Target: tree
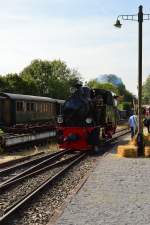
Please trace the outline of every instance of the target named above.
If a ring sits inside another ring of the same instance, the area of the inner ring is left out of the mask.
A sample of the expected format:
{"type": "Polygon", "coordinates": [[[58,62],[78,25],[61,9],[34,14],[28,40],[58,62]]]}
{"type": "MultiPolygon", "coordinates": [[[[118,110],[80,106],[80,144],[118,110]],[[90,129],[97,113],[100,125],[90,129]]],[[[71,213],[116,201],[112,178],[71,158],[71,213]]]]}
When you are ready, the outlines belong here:
{"type": "Polygon", "coordinates": [[[91,88],[96,88],[103,89],[114,92],[117,96],[118,94],[118,88],[112,84],[110,83],[101,83],[96,80],[98,79],[95,79],[90,81],[86,84],[91,88]]]}
{"type": "MultiPolygon", "coordinates": [[[[132,93],[127,90],[126,89],[124,84],[123,83],[123,82],[117,85],[115,85],[111,83],[102,83],[97,80],[99,79],[93,79],[95,80],[91,80],[88,82],[88,86],[92,88],[98,88],[108,90],[114,92],[115,94],[120,96],[119,101],[119,103],[118,108],[122,110],[128,110],[126,111],[132,110],[130,109],[134,107],[133,104],[133,99],[137,99],[136,98],[132,93]]],[[[117,76],[113,75],[110,75],[110,79],[109,79],[109,75],[106,75],[108,81],[112,80],[117,79],[117,76]]]]}
{"type": "Polygon", "coordinates": [[[150,75],[149,75],[146,80],[144,84],[143,85],[143,103],[146,104],[150,104],[150,75]]]}
{"type": "Polygon", "coordinates": [[[17,74],[8,74],[2,77],[0,77],[1,92],[7,92],[23,94],[31,94],[35,92],[36,90],[36,89],[35,85],[28,83],[24,80],[17,74]]]}
{"type": "Polygon", "coordinates": [[[42,96],[48,96],[48,97],[64,99],[69,96],[69,91],[71,84],[77,80],[81,80],[80,79],[79,73],[75,70],[73,70],[69,69],[65,63],[59,60],[50,61],[44,60],[46,61],[39,60],[35,59],[37,60],[32,61],[30,65],[25,68],[20,74],[21,78],[26,82],[32,86],[32,84],[35,88],[36,92],[34,94],[42,96]]]}
{"type": "Polygon", "coordinates": [[[0,74],[0,92],[4,92],[6,87],[7,87],[7,84],[5,80],[4,76],[1,76],[0,74]]]}
{"type": "MultiPolygon", "coordinates": [[[[51,66],[49,62],[50,61],[35,60],[33,61],[32,61],[30,65],[25,68],[24,69],[20,74],[21,78],[30,85],[36,87],[36,93],[34,93],[34,95],[46,95],[48,92],[47,88],[48,84],[49,76],[51,73],[51,66]]],[[[33,92],[31,93],[32,95],[33,93],[33,92]]]]}
{"type": "Polygon", "coordinates": [[[97,80],[101,83],[110,83],[114,85],[115,86],[123,85],[122,79],[116,75],[112,74],[106,74],[98,76],[97,80]]]}

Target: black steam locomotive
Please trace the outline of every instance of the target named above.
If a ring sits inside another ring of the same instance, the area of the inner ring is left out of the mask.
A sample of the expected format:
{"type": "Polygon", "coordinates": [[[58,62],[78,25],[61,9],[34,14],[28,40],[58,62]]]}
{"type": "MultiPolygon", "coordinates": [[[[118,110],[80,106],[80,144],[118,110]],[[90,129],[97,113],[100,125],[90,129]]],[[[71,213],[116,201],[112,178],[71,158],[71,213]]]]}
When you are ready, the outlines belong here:
{"type": "Polygon", "coordinates": [[[85,87],[80,86],[76,88],[74,92],[65,102],[63,106],[62,112],[62,116],[58,118],[58,140],[61,148],[77,150],[87,150],[99,147],[99,145],[101,138],[106,139],[110,139],[115,132],[117,121],[116,95],[115,97],[112,92],[100,89],[92,89],[85,87]]]}

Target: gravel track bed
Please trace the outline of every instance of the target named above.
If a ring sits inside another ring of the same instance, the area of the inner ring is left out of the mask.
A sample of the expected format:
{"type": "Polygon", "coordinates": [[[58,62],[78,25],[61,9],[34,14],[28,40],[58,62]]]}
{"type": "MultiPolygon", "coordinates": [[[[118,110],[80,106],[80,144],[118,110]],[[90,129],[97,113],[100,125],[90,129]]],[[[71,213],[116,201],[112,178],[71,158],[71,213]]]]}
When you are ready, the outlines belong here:
{"type": "MultiPolygon", "coordinates": [[[[1,175],[0,178],[0,184],[6,180],[12,177],[13,176],[14,176],[24,171],[28,168],[31,167],[31,165],[29,167],[28,165],[26,166],[23,165],[23,163],[28,162],[32,159],[32,160],[35,159],[39,158],[41,157],[41,155],[35,155],[36,156],[32,156],[32,158],[24,160],[23,162],[19,162],[12,165],[13,166],[18,165],[22,165],[22,168],[17,169],[13,169],[12,173],[10,170],[10,174],[6,175],[1,175]]],[[[50,153],[43,153],[42,156],[44,156],[48,155],[50,153]]],[[[0,171],[4,169],[6,169],[10,167],[11,166],[7,166],[7,167],[0,169],[0,171]]],[[[32,164],[33,167],[35,165],[36,165],[36,162],[32,164]]]]}
{"type": "Polygon", "coordinates": [[[9,223],[12,225],[43,225],[47,224],[53,214],[55,209],[59,208],[67,197],[70,192],[76,187],[81,180],[87,173],[90,170],[94,167],[94,164],[96,160],[96,158],[90,156],[76,165],[66,174],[58,181],[53,184],[50,189],[48,189],[34,200],[32,202],[28,208],[23,211],[18,212],[17,215],[17,219],[16,217],[9,223]]]}
{"type": "MultiPolygon", "coordinates": [[[[9,175],[0,176],[0,184],[1,184],[6,181],[12,177],[16,176],[16,175],[21,173],[28,169],[29,168],[36,165],[37,163],[36,162],[34,163],[33,164],[28,166],[29,165],[25,166],[21,167],[23,168],[18,169],[14,169],[11,174],[11,171],[9,175]]],[[[67,155],[67,154],[63,156],[62,155],[61,159],[65,159],[71,155],[67,155]]],[[[48,154],[43,155],[45,156],[48,154]]],[[[38,158],[40,157],[35,157],[38,158]]],[[[38,163],[40,163],[39,161],[38,163]]],[[[73,157],[73,154],[72,155],[73,157]]]]}
{"type": "Polygon", "coordinates": [[[121,125],[117,126],[116,131],[118,132],[124,129],[127,129],[128,128],[128,124],[123,124],[125,125],[121,125]]]}
{"type": "MultiPolygon", "coordinates": [[[[8,188],[7,193],[5,190],[0,196],[0,216],[2,216],[4,212],[5,209],[10,205],[14,203],[20,199],[24,196],[29,193],[35,188],[41,184],[43,182],[50,177],[51,177],[58,172],[64,167],[67,165],[65,164],[60,166],[59,166],[56,168],[52,168],[44,172],[42,172],[38,175],[33,176],[35,177],[27,178],[27,180],[23,181],[18,185],[19,184],[13,186],[10,190],[8,188]]],[[[60,159],[65,159],[70,157],[70,155],[67,155],[60,159]]]]}

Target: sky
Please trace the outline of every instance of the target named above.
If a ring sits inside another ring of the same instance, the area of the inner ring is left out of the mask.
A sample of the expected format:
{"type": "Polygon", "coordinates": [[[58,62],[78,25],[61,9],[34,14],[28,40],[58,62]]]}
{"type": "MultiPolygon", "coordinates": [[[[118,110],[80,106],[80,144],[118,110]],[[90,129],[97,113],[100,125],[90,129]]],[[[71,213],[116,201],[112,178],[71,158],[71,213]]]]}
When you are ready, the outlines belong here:
{"type": "MultiPolygon", "coordinates": [[[[139,5],[143,5],[143,13],[150,13],[150,0],[145,0],[141,1],[135,0],[106,0],[18,0],[0,0],[0,74],[3,75],[10,73],[18,73],[22,71],[24,67],[30,64],[33,59],[50,60],[59,59],[65,62],[71,68],[77,69],[80,73],[85,81],[96,78],[99,74],[115,74],[121,77],[126,86],[126,88],[135,94],[137,93],[138,67],[138,21],[121,21],[123,27],[119,30],[113,26],[118,15],[127,14],[137,14],[139,5]]],[[[143,83],[150,72],[150,65],[149,61],[150,55],[150,21],[145,20],[143,24],[143,83]]]]}

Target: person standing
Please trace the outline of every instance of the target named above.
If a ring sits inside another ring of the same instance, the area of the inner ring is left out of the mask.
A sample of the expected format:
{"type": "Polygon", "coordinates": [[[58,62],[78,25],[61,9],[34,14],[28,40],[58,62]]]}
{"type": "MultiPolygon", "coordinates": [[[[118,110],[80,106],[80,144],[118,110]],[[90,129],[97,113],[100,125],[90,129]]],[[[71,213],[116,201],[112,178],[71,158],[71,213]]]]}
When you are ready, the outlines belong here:
{"type": "Polygon", "coordinates": [[[145,127],[147,127],[148,133],[150,133],[150,119],[146,118],[145,118],[143,122],[145,127]]]}
{"type": "Polygon", "coordinates": [[[131,131],[131,138],[132,140],[135,134],[136,134],[137,126],[137,119],[135,115],[134,114],[130,116],[129,119],[128,123],[131,131]]]}

